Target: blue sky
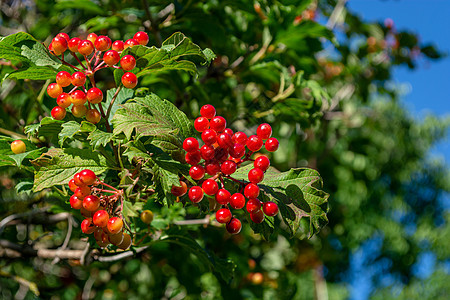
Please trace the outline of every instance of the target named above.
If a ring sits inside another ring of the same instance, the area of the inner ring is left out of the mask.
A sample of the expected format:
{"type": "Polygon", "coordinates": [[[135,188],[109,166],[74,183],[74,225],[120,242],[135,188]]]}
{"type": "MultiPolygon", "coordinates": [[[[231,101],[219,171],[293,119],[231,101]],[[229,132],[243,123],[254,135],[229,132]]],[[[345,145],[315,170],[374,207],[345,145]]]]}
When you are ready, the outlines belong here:
{"type": "MultiPolygon", "coordinates": [[[[394,83],[404,85],[410,93],[404,95],[403,101],[415,117],[421,119],[429,112],[442,117],[450,117],[450,1],[444,0],[349,0],[347,6],[349,10],[358,14],[366,21],[382,21],[387,18],[393,19],[397,30],[408,29],[418,34],[423,44],[432,43],[449,56],[437,61],[429,61],[421,60],[418,69],[411,71],[404,67],[397,67],[394,71],[394,83]]],[[[450,164],[450,133],[449,138],[435,147],[431,155],[442,157],[450,164]]]]}

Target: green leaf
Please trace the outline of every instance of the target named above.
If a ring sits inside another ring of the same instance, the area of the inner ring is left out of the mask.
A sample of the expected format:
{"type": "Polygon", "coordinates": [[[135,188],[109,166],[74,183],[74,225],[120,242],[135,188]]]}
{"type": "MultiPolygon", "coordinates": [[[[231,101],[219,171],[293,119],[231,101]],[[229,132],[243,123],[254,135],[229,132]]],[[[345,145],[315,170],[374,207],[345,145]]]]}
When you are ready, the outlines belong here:
{"type": "Polygon", "coordinates": [[[251,220],[249,215],[246,215],[246,217],[250,226],[254,232],[254,233],[258,233],[262,235],[263,236],[265,240],[270,240],[269,239],[273,232],[274,231],[274,227],[273,222],[269,221],[269,217],[266,216],[263,222],[258,224],[259,223],[255,223],[251,220]]]}
{"type": "Polygon", "coordinates": [[[74,121],[70,121],[62,124],[62,129],[58,135],[59,139],[59,143],[61,148],[64,142],[67,138],[71,138],[80,131],[81,126],[78,122],[74,121]]]}
{"type": "Polygon", "coordinates": [[[54,79],[58,71],[54,69],[47,67],[29,67],[31,68],[24,69],[20,69],[16,71],[9,73],[4,76],[3,80],[8,78],[11,79],[20,79],[41,80],[54,79]]]}
{"type": "Polygon", "coordinates": [[[13,34],[5,37],[0,40],[0,58],[7,60],[17,61],[24,62],[31,62],[28,58],[22,54],[22,45],[26,45],[31,48],[37,41],[32,36],[27,33],[19,32],[20,33],[13,34]]]}
{"type": "Polygon", "coordinates": [[[122,212],[127,221],[130,222],[130,218],[135,217],[139,217],[140,213],[138,211],[142,210],[143,208],[144,203],[142,202],[138,202],[134,203],[134,204],[129,201],[124,201],[123,204],[123,210],[122,212]]]}
{"type": "Polygon", "coordinates": [[[110,133],[102,131],[98,129],[96,129],[89,134],[88,138],[93,149],[97,149],[101,146],[105,147],[112,139],[113,137],[113,133],[110,133]]]}
{"type": "MultiPolygon", "coordinates": [[[[111,122],[112,119],[115,113],[120,106],[120,105],[124,103],[133,97],[134,93],[134,89],[129,89],[122,87],[117,96],[111,108],[111,110],[108,121],[111,122]]],[[[106,103],[111,103],[113,97],[117,90],[117,88],[114,88],[107,91],[107,95],[104,107],[105,111],[109,108],[106,105],[106,103]]]]}
{"type": "MultiPolygon", "coordinates": [[[[310,221],[310,237],[319,232],[328,222],[327,213],[329,209],[328,204],[328,194],[322,190],[322,180],[319,174],[316,170],[305,168],[299,168],[297,169],[292,169],[287,172],[280,173],[270,172],[266,172],[264,180],[258,185],[264,193],[272,201],[276,202],[279,206],[281,217],[288,227],[291,234],[294,235],[300,227],[300,221],[302,217],[309,217],[310,221]]],[[[233,175],[236,179],[247,180],[248,171],[254,166],[251,164],[239,169],[233,175]]]]}
{"type": "Polygon", "coordinates": [[[25,158],[34,159],[35,159],[41,155],[41,153],[46,149],[44,148],[40,148],[38,149],[34,149],[34,150],[18,154],[9,155],[10,158],[14,160],[15,164],[17,167],[21,167],[22,165],[22,163],[25,158]]]}
{"type": "Polygon", "coordinates": [[[104,15],[108,12],[96,4],[92,1],[88,0],[59,0],[54,7],[56,10],[73,9],[78,9],[83,11],[89,13],[97,15],[104,15]]]}
{"type": "Polygon", "coordinates": [[[155,191],[160,201],[169,206],[173,204],[176,198],[171,192],[172,186],[180,186],[179,179],[178,171],[182,168],[180,164],[172,160],[167,160],[160,159],[151,161],[155,164],[152,167],[153,174],[153,178],[155,182],[155,191]]]}
{"type": "Polygon", "coordinates": [[[40,136],[44,136],[52,142],[57,143],[59,142],[58,134],[60,133],[62,128],[62,124],[64,124],[64,121],[56,120],[50,117],[46,117],[41,120],[41,123],[29,125],[25,127],[25,134],[29,135],[40,136]]]}
{"type": "Polygon", "coordinates": [[[112,164],[99,154],[88,149],[68,149],[52,148],[40,157],[32,161],[35,171],[35,178],[33,190],[37,191],[57,185],[67,184],[70,179],[77,173],[84,169],[89,169],[98,175],[103,172],[112,167],[112,164]]]}

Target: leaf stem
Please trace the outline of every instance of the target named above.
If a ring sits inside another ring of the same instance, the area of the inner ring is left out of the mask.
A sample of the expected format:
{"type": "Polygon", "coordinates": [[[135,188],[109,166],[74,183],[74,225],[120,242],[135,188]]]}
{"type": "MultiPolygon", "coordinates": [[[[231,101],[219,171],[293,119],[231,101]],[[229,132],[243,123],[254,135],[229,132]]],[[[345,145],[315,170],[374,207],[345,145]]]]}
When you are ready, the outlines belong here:
{"type": "Polygon", "coordinates": [[[106,118],[109,119],[109,116],[111,112],[112,108],[113,105],[122,87],[122,85],[119,85],[119,86],[116,91],[112,98],[110,103],[108,109],[107,108],[106,118]]]}

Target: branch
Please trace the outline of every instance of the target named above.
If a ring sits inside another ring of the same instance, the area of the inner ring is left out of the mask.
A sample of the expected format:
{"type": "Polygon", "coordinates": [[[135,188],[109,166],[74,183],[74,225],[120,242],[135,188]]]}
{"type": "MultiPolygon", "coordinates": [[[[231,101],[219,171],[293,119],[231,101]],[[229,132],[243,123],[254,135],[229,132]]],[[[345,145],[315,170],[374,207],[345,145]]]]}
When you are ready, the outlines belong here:
{"type": "Polygon", "coordinates": [[[332,13],[326,25],[327,28],[331,30],[336,26],[337,22],[343,11],[345,7],[345,5],[348,0],[339,0],[332,13]]]}

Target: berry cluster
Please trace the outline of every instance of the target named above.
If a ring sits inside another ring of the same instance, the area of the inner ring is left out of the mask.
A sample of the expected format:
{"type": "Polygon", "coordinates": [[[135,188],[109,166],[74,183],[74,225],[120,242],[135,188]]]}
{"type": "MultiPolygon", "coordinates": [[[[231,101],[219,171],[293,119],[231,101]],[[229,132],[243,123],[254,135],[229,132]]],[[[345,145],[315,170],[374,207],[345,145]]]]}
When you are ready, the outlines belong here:
{"type": "Polygon", "coordinates": [[[69,189],[74,193],[70,198],[70,204],[72,208],[79,210],[81,214],[85,217],[81,224],[82,233],[89,234],[93,233],[98,245],[103,248],[110,244],[114,245],[121,249],[125,250],[129,248],[131,244],[131,236],[123,230],[124,224],[123,219],[119,216],[120,212],[120,207],[116,208],[116,203],[122,196],[122,192],[106,184],[98,179],[92,170],[86,169],[74,175],[75,176],[69,182],[69,189]],[[107,186],[113,190],[105,190],[102,186],[107,186]],[[103,193],[113,194],[107,195],[103,193]]]}
{"type": "MultiPolygon", "coordinates": [[[[201,133],[201,138],[204,143],[200,148],[198,140],[193,137],[186,138],[183,143],[183,148],[187,153],[185,157],[186,162],[191,165],[189,174],[193,180],[198,181],[198,185],[189,188],[188,197],[194,203],[199,203],[204,198],[204,194],[214,197],[216,202],[222,206],[216,213],[216,220],[220,223],[224,223],[228,232],[235,235],[241,231],[241,221],[232,215],[229,207],[236,209],[241,209],[245,207],[252,221],[256,223],[262,223],[266,216],[275,216],[278,212],[278,205],[271,201],[263,203],[258,199],[260,192],[258,185],[264,178],[265,171],[269,168],[270,162],[268,156],[260,155],[255,159],[251,158],[252,154],[261,150],[264,146],[267,151],[273,152],[278,149],[279,144],[276,138],[271,137],[272,129],[268,123],[260,124],[255,135],[248,136],[243,132],[239,131],[235,133],[230,129],[226,127],[226,120],[221,116],[216,116],[216,109],[211,105],[204,105],[200,110],[201,116],[194,121],[194,128],[201,133]],[[236,179],[231,176],[245,161],[253,161],[254,168],[248,172],[248,183],[236,179]],[[240,183],[241,191],[233,194],[224,187],[224,178],[240,183]]],[[[181,187],[173,186],[172,193],[177,196],[183,196],[187,191],[187,184],[180,180],[181,187]]]]}
{"type": "Polygon", "coordinates": [[[62,120],[66,114],[66,108],[73,104],[71,111],[74,116],[80,118],[85,116],[87,121],[95,124],[99,122],[104,114],[102,107],[99,105],[100,112],[94,107],[103,100],[103,93],[95,84],[94,74],[99,70],[110,67],[116,69],[121,69],[126,72],[122,76],[121,81],[124,87],[132,89],[137,85],[137,78],[135,74],[129,71],[134,69],[136,65],[136,59],[131,55],[126,55],[122,57],[120,55],[124,49],[137,45],[146,45],[150,39],[145,32],[140,31],[135,34],[133,38],[124,42],[119,40],[112,42],[110,38],[102,35],[98,36],[94,33],[90,33],[85,40],[75,37],[71,39],[66,33],[60,33],[54,38],[49,46],[49,50],[65,64],[71,67],[75,71],[71,74],[66,71],[60,71],[56,76],[56,82],[48,85],[47,92],[49,96],[56,99],[57,106],[52,109],[51,116],[57,120],[62,120]],[[77,61],[80,67],[76,67],[65,60],[64,55],[67,50],[77,61]],[[71,85],[74,87],[68,92],[64,92],[62,89],[71,85]],[[87,89],[87,78],[91,84],[91,88],[87,89]],[[81,59],[77,54],[82,55],[81,59]],[[88,107],[84,106],[87,102],[88,107]],[[85,64],[81,61],[85,60],[85,64]]]}

